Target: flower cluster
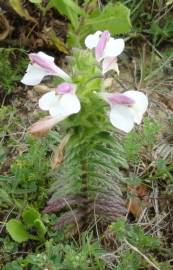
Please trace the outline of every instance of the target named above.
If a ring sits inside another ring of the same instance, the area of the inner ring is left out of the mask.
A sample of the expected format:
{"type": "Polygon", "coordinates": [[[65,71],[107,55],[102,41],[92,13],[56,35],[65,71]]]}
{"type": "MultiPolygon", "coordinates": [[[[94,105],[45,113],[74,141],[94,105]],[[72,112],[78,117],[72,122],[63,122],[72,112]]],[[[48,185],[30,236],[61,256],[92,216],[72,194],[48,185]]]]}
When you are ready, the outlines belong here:
{"type": "MultiPolygon", "coordinates": [[[[54,63],[54,58],[42,52],[28,54],[31,62],[28,67],[24,76],[21,81],[24,84],[33,86],[39,84],[45,76],[49,75],[53,76],[57,76],[65,80],[55,88],[42,96],[39,100],[39,106],[41,110],[49,111],[49,116],[35,123],[30,129],[30,133],[34,134],[40,132],[45,132],[53,127],[57,123],[71,115],[79,112],[81,108],[81,104],[77,94],[77,86],[71,81],[71,77],[54,63]]],[[[132,90],[121,93],[114,93],[102,92],[97,96],[103,99],[110,105],[109,118],[112,125],[117,128],[125,132],[130,132],[134,126],[135,123],[140,124],[148,105],[148,100],[145,94],[141,92],[132,90]]],[[[121,54],[124,49],[124,40],[120,38],[118,40],[111,37],[108,31],[101,32],[100,30],[95,33],[87,36],[85,40],[85,44],[88,49],[94,50],[96,62],[100,65],[103,76],[106,73],[111,70],[116,71],[119,75],[119,71],[117,61],[117,57],[121,54]]]]}

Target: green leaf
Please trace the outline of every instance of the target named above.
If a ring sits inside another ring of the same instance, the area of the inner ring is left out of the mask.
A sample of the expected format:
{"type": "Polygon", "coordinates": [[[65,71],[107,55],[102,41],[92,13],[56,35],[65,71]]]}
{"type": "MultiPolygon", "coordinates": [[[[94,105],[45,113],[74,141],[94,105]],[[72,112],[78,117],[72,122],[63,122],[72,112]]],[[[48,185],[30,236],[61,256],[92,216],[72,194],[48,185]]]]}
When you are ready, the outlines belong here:
{"type": "Polygon", "coordinates": [[[36,219],[34,222],[34,226],[37,230],[39,239],[40,238],[43,238],[45,234],[47,231],[47,230],[41,219],[36,219]]]}
{"type": "Polygon", "coordinates": [[[57,37],[55,32],[54,32],[52,29],[49,33],[50,38],[52,42],[56,47],[58,50],[66,54],[68,54],[68,51],[63,41],[62,41],[57,37]]]}
{"type": "Polygon", "coordinates": [[[12,204],[12,202],[9,195],[8,194],[4,189],[0,188],[0,201],[6,203],[12,204]]]}
{"type": "Polygon", "coordinates": [[[40,214],[35,208],[29,207],[25,210],[24,211],[22,215],[23,219],[23,220],[26,225],[26,226],[35,228],[37,231],[38,238],[43,238],[47,230],[46,229],[46,228],[41,219],[41,215],[40,214]]]}
{"type": "Polygon", "coordinates": [[[60,14],[67,16],[74,28],[76,29],[78,25],[78,15],[82,15],[84,14],[82,10],[74,1],[70,0],[51,0],[48,5],[48,9],[50,7],[54,7],[58,10],[60,14]]]}
{"type": "Polygon", "coordinates": [[[29,2],[36,4],[41,4],[42,2],[42,0],[29,0],[29,2]]]}
{"type": "Polygon", "coordinates": [[[93,12],[89,18],[85,20],[85,25],[90,27],[90,32],[100,30],[107,30],[111,32],[113,34],[120,34],[129,32],[131,28],[130,15],[130,10],[122,4],[120,3],[119,3],[115,5],[111,4],[108,4],[102,11],[98,12],[93,12]]]}
{"type": "Polygon", "coordinates": [[[21,221],[15,219],[11,219],[11,220],[7,222],[6,227],[7,230],[13,240],[19,243],[21,243],[28,240],[32,237],[25,229],[24,225],[21,222],[21,221]]]}
{"type": "Polygon", "coordinates": [[[35,23],[37,23],[36,19],[29,14],[27,10],[28,9],[23,8],[22,3],[23,5],[23,1],[21,0],[10,0],[10,2],[9,0],[10,4],[12,7],[16,12],[17,13],[22,17],[25,17],[25,19],[31,21],[35,23]]]}
{"type": "Polygon", "coordinates": [[[24,223],[28,226],[33,226],[35,222],[35,220],[40,219],[41,219],[40,214],[35,208],[29,207],[25,210],[24,211],[22,215],[24,223]]]}

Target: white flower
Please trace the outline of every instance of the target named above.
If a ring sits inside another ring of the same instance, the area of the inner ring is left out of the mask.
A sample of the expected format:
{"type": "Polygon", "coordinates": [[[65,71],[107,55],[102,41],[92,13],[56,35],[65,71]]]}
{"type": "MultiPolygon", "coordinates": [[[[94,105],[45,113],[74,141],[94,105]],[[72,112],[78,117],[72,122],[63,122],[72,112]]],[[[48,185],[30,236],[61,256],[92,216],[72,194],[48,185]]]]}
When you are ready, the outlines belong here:
{"type": "Polygon", "coordinates": [[[119,70],[117,62],[117,58],[112,57],[108,57],[104,59],[103,58],[102,65],[102,73],[104,74],[109,71],[112,70],[116,71],[119,76],[119,70]]]}
{"type": "Polygon", "coordinates": [[[45,76],[49,75],[56,76],[60,77],[65,80],[69,80],[70,78],[68,74],[66,73],[61,69],[54,63],[54,58],[42,52],[37,52],[39,53],[33,53],[29,54],[29,57],[31,61],[31,64],[29,64],[25,74],[21,81],[24,84],[33,86],[39,84],[45,76]]]}
{"type": "Polygon", "coordinates": [[[95,52],[96,60],[99,62],[103,60],[102,65],[102,72],[104,75],[107,71],[111,70],[115,70],[117,73],[119,72],[117,62],[117,57],[121,54],[124,49],[125,43],[124,45],[124,40],[120,38],[119,39],[115,39],[111,37],[110,38],[110,33],[108,31],[100,32],[102,31],[98,31],[93,34],[88,35],[85,40],[85,44],[87,48],[91,49],[95,48],[95,52]]]}
{"type": "Polygon", "coordinates": [[[129,132],[133,129],[135,123],[139,125],[141,122],[144,114],[147,109],[148,105],[148,100],[147,96],[143,93],[138,91],[132,90],[125,92],[121,94],[113,93],[102,93],[102,97],[108,102],[110,106],[109,119],[113,126],[123,131],[128,133],[129,132]]]}
{"type": "Polygon", "coordinates": [[[55,122],[59,122],[71,115],[79,112],[80,110],[80,102],[76,94],[75,93],[75,85],[70,83],[62,83],[53,91],[51,91],[43,95],[39,100],[39,107],[43,110],[49,111],[50,116],[56,119],[57,121],[55,122]]]}

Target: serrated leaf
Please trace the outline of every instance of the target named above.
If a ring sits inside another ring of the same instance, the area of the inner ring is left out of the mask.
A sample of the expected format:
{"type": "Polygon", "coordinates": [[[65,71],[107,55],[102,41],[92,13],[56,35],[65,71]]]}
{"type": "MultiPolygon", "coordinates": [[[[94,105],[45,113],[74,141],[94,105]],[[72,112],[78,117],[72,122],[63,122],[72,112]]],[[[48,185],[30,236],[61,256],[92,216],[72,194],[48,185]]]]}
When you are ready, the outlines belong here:
{"type": "Polygon", "coordinates": [[[40,238],[43,238],[47,230],[41,219],[36,219],[34,222],[34,227],[37,229],[38,235],[40,238]]]}
{"type": "Polygon", "coordinates": [[[23,212],[22,216],[24,223],[29,226],[34,226],[35,219],[36,220],[41,218],[40,215],[40,214],[35,208],[29,207],[23,212]]]}
{"type": "Polygon", "coordinates": [[[86,19],[85,24],[86,26],[90,26],[90,31],[92,32],[99,30],[107,30],[111,32],[111,34],[120,34],[129,32],[131,28],[130,15],[130,10],[122,4],[120,3],[119,3],[115,5],[111,4],[108,4],[103,10],[98,13],[99,12],[93,12],[90,17],[86,19]]]}
{"type": "Polygon", "coordinates": [[[19,243],[21,243],[28,240],[32,237],[25,229],[24,225],[21,222],[21,221],[15,219],[11,219],[11,220],[7,222],[6,227],[7,230],[13,240],[19,243]]]}

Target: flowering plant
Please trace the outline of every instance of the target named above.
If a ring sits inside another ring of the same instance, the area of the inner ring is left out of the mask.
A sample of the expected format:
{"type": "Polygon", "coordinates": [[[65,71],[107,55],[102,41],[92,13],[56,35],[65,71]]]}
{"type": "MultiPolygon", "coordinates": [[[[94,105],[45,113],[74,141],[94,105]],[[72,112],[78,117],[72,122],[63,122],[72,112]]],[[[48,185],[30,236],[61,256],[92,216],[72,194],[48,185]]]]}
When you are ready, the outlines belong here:
{"type": "MultiPolygon", "coordinates": [[[[48,110],[50,114],[50,118],[46,118],[45,121],[42,121],[35,125],[33,130],[31,129],[31,133],[36,130],[36,127],[41,130],[46,128],[46,124],[48,129],[52,127],[55,124],[63,120],[70,115],[78,113],[81,108],[80,101],[76,93],[77,84],[72,83],[72,78],[54,63],[54,58],[42,52],[37,53],[28,54],[31,62],[28,66],[26,73],[21,81],[23,83],[27,85],[34,85],[39,84],[44,77],[48,75],[57,76],[67,81],[57,86],[56,86],[54,90],[47,93],[40,98],[39,103],[39,107],[43,110],[48,110]]],[[[135,123],[140,124],[142,119],[142,117],[146,110],[148,105],[147,97],[141,92],[133,90],[128,91],[122,94],[120,93],[105,93],[102,85],[99,90],[98,100],[101,96],[111,107],[109,114],[110,121],[112,125],[126,132],[130,132],[135,123]]],[[[100,75],[106,73],[111,70],[115,70],[118,74],[119,72],[117,61],[117,57],[121,54],[124,49],[124,40],[120,38],[116,39],[110,37],[110,33],[107,31],[102,32],[98,30],[97,32],[86,37],[85,44],[89,49],[95,48],[95,56],[96,62],[92,64],[97,65],[96,71],[97,69],[96,76],[98,71],[98,67],[97,62],[102,64],[101,65],[100,75]]],[[[92,88],[90,92],[94,95],[92,88]]],[[[75,75],[74,80],[75,82],[75,75]]]]}
{"type": "MultiPolygon", "coordinates": [[[[54,62],[54,58],[42,52],[28,54],[31,62],[21,82],[28,85],[36,85],[46,76],[55,76],[60,77],[63,81],[59,85],[55,85],[50,91],[42,96],[39,100],[39,108],[49,112],[49,116],[45,117],[34,124],[30,128],[30,134],[44,133],[49,130],[58,123],[62,124],[65,135],[70,134],[70,139],[65,140],[66,144],[62,143],[65,148],[65,154],[64,161],[60,170],[60,176],[55,187],[56,191],[45,210],[47,212],[58,211],[64,207],[64,198],[75,210],[76,219],[82,224],[82,219],[86,214],[90,216],[93,209],[93,200],[95,200],[95,213],[110,220],[125,213],[124,203],[121,197],[121,192],[117,182],[113,180],[112,175],[121,178],[118,168],[119,164],[127,169],[127,163],[121,156],[122,152],[122,148],[117,146],[118,142],[115,137],[114,127],[126,132],[130,132],[135,124],[140,124],[148,105],[148,100],[145,94],[139,91],[134,90],[130,90],[123,93],[119,93],[110,91],[106,92],[104,88],[104,79],[109,71],[114,71],[119,74],[117,58],[124,50],[124,41],[122,38],[114,39],[108,31],[99,31],[86,37],[85,42],[87,49],[83,50],[75,49],[73,57],[71,59],[71,71],[69,75],[57,66],[54,62]],[[115,205],[110,209],[106,208],[107,197],[115,205]],[[78,205],[78,201],[83,202],[86,207],[77,210],[74,206],[78,205]],[[62,181],[66,187],[63,196],[62,187],[62,181]]],[[[68,212],[59,222],[58,228],[69,222],[69,216],[73,215],[68,212]]]]}

